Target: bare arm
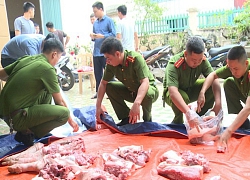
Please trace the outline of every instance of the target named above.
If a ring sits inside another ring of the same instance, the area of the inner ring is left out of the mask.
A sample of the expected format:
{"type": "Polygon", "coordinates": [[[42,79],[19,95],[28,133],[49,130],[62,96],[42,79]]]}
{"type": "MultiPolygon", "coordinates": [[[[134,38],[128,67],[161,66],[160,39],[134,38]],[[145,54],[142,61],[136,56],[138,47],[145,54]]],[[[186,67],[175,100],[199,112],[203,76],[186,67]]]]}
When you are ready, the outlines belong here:
{"type": "MultiPolygon", "coordinates": [[[[218,77],[215,72],[213,72],[209,74],[206,78],[205,82],[204,82],[201,90],[198,97],[197,104],[197,111],[200,112],[201,108],[204,106],[205,102],[205,93],[209,87],[213,84],[214,80],[218,78],[218,77]]],[[[215,82],[215,87],[214,86],[212,87],[216,89],[213,89],[213,91],[218,91],[218,87],[217,87],[219,82],[215,82]]],[[[215,97],[217,101],[218,104],[219,101],[217,100],[221,97],[220,96],[218,92],[215,93],[216,97],[215,97]]]]}
{"type": "Polygon", "coordinates": [[[147,78],[145,78],[141,80],[140,81],[141,84],[138,90],[137,96],[134,102],[135,103],[141,104],[141,103],[145,96],[148,90],[149,86],[149,79],[147,78]]]}
{"type": "Polygon", "coordinates": [[[65,46],[66,47],[70,39],[70,36],[67,35],[66,37],[65,46]]]}
{"type": "Polygon", "coordinates": [[[136,98],[131,108],[129,115],[129,122],[133,124],[134,123],[136,123],[140,118],[140,107],[141,103],[143,100],[148,90],[149,86],[149,79],[147,78],[145,78],[141,80],[140,81],[141,84],[138,90],[136,98]]]}
{"type": "Polygon", "coordinates": [[[212,85],[213,92],[215,100],[215,104],[213,109],[216,115],[218,114],[222,107],[221,100],[221,89],[219,81],[219,79],[215,79],[212,85]]]}
{"type": "Polygon", "coordinates": [[[17,36],[21,34],[22,33],[18,30],[15,30],[15,36],[17,36]]]}
{"type": "Polygon", "coordinates": [[[56,105],[64,106],[67,107],[67,105],[63,99],[61,93],[53,93],[52,95],[56,105]]]}
{"type": "Polygon", "coordinates": [[[139,49],[139,43],[138,36],[137,32],[134,32],[134,36],[135,46],[135,51],[138,51],[139,49]]]}
{"type": "Polygon", "coordinates": [[[186,103],[183,99],[181,95],[178,90],[178,88],[174,86],[170,86],[169,88],[168,86],[168,92],[169,90],[170,97],[172,101],[178,109],[184,113],[186,113],[189,109],[190,111],[190,109],[186,103]]]}
{"type": "Polygon", "coordinates": [[[227,146],[228,141],[230,138],[233,132],[235,132],[245,121],[248,117],[250,113],[250,98],[248,95],[248,98],[247,98],[245,106],[243,108],[239,113],[236,118],[233,122],[222,134],[220,138],[220,144],[226,145],[227,146]]]}
{"type": "Polygon", "coordinates": [[[0,68],[0,79],[4,81],[6,81],[8,79],[8,75],[5,71],[4,68],[0,68]]]}
{"type": "Polygon", "coordinates": [[[96,117],[97,121],[98,121],[102,120],[100,118],[101,115],[104,115],[104,112],[102,108],[101,107],[102,102],[104,95],[106,91],[106,87],[108,82],[104,80],[101,80],[98,90],[96,105],[96,117]]]}
{"type": "Polygon", "coordinates": [[[120,33],[117,33],[116,36],[117,39],[121,40],[122,36],[120,33]]]}
{"type": "MultiPolygon", "coordinates": [[[[53,93],[52,95],[56,105],[64,106],[67,107],[67,105],[62,96],[61,93],[53,93]]],[[[70,115],[68,121],[68,122],[73,129],[73,132],[77,132],[79,130],[79,126],[77,124],[71,117],[70,115]]]]}

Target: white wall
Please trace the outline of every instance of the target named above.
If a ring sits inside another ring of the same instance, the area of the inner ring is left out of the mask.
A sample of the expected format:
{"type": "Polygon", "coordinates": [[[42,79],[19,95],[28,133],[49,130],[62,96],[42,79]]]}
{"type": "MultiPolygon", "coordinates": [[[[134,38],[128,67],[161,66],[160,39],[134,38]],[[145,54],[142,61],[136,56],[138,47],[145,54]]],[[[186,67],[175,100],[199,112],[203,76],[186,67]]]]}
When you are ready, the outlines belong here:
{"type": "MultiPolygon", "coordinates": [[[[90,19],[89,17],[92,12],[93,14],[92,5],[97,1],[95,0],[61,0],[62,18],[62,23],[63,29],[66,33],[70,35],[71,38],[70,43],[74,43],[77,36],[81,37],[80,38],[80,41],[84,44],[88,44],[90,41],[89,33],[92,32],[92,24],[90,23],[90,19]]],[[[102,2],[104,6],[104,10],[106,10],[108,6],[112,5],[113,4],[111,0],[103,0],[100,2],[102,2]]],[[[122,3],[123,5],[124,1],[120,0],[115,0],[122,3]]]]}

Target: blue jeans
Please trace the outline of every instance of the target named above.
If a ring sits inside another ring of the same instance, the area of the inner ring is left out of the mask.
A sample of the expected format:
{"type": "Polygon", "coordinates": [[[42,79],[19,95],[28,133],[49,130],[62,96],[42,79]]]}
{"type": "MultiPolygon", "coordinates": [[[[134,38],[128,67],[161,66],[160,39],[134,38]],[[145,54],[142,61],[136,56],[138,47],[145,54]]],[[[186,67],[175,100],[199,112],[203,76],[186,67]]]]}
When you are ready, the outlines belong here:
{"type": "Polygon", "coordinates": [[[10,58],[1,58],[1,64],[3,68],[15,62],[17,60],[10,58]]]}

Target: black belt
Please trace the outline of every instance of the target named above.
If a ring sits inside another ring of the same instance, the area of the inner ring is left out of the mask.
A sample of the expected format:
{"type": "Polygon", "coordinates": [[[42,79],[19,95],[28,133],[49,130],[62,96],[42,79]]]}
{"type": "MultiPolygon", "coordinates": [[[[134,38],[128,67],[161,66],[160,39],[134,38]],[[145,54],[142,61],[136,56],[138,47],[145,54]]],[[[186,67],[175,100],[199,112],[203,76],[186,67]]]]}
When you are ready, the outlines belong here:
{"type": "Polygon", "coordinates": [[[13,118],[18,114],[22,112],[24,116],[25,114],[26,116],[26,111],[23,109],[20,109],[16,110],[9,114],[11,115],[3,117],[4,120],[8,120],[13,118]]]}

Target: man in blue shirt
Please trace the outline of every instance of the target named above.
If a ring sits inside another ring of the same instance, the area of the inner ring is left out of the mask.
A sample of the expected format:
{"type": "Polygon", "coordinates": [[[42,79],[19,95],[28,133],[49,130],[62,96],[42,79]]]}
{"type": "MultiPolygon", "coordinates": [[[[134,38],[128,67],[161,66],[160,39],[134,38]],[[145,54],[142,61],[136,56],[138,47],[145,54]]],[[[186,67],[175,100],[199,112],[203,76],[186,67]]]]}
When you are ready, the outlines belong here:
{"type": "Polygon", "coordinates": [[[34,18],[35,12],[35,7],[33,3],[29,2],[25,2],[23,5],[23,8],[24,12],[23,16],[17,17],[14,22],[15,34],[15,36],[17,36],[21,34],[35,34],[35,30],[34,23],[29,19],[34,18]]]}
{"type": "Polygon", "coordinates": [[[45,39],[45,36],[40,34],[21,34],[21,35],[13,37],[4,47],[1,53],[1,63],[3,67],[13,63],[14,62],[19,58],[25,55],[34,55],[39,54],[41,53],[43,40],[45,39]]]}
{"type": "MultiPolygon", "coordinates": [[[[101,2],[95,2],[92,6],[94,14],[97,19],[94,23],[93,26],[93,33],[90,34],[91,39],[95,42],[94,47],[93,55],[94,71],[96,82],[96,93],[98,90],[98,88],[103,75],[103,70],[105,69],[106,63],[106,59],[102,53],[100,51],[102,43],[105,39],[106,38],[111,36],[115,37],[116,35],[115,26],[113,20],[109,17],[104,14],[104,10],[103,5],[101,2]]],[[[95,94],[92,98],[92,99],[97,98],[97,94],[95,94]]]]}

